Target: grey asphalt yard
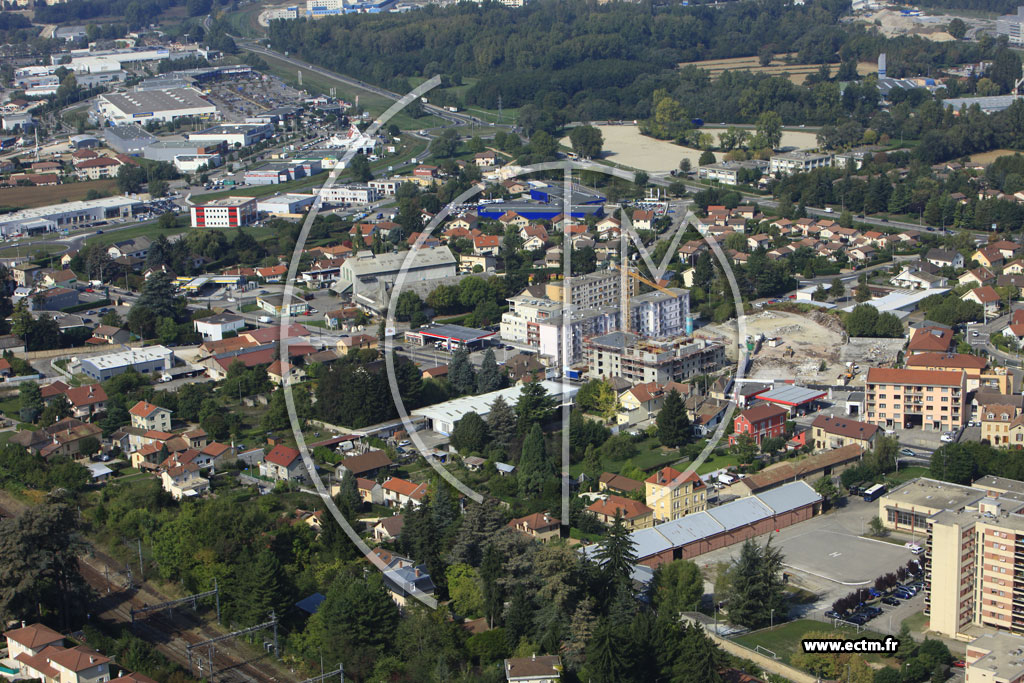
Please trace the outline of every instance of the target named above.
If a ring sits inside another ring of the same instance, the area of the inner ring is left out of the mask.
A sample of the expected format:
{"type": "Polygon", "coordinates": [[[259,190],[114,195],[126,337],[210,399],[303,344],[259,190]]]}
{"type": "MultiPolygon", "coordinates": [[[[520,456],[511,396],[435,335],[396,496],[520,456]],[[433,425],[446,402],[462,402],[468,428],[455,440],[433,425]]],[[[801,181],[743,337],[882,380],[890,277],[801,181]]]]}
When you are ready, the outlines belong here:
{"type": "Polygon", "coordinates": [[[786,564],[793,569],[838,583],[851,586],[859,586],[873,582],[884,569],[892,570],[906,563],[911,556],[907,549],[899,545],[882,541],[863,538],[846,532],[827,528],[811,528],[803,533],[775,540],[785,557],[786,564]]]}

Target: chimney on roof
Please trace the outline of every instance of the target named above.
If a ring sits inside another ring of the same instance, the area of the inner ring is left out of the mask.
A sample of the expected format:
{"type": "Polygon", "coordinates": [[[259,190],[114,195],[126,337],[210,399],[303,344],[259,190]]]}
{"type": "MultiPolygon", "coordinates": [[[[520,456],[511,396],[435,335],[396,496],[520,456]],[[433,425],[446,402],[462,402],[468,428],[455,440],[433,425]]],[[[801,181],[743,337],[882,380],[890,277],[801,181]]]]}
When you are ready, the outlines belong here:
{"type": "Polygon", "coordinates": [[[419,568],[417,568],[413,571],[415,571],[415,575],[416,577],[420,577],[420,572],[419,568]]]}
{"type": "Polygon", "coordinates": [[[89,659],[90,664],[94,664],[95,662],[95,658],[92,656],[90,656],[89,659]]]}

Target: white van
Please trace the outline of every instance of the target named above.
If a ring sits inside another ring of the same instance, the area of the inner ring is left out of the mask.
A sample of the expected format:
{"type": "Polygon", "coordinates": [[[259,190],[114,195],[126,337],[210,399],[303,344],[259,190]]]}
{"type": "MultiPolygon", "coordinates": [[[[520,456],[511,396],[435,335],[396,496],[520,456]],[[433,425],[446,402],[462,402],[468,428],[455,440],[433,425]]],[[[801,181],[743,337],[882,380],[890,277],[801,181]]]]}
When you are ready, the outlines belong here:
{"type": "Polygon", "coordinates": [[[258,318],[258,322],[268,324],[273,323],[273,318],[269,316],[263,315],[265,316],[259,316],[258,318]]]}

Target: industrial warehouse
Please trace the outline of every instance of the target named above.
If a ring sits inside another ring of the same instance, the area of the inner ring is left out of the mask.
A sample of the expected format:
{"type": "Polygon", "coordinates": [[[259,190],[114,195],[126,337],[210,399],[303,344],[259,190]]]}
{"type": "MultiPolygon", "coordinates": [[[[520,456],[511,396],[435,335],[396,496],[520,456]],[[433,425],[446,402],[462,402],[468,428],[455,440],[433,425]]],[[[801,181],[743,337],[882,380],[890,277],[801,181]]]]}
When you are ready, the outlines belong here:
{"type": "Polygon", "coordinates": [[[122,196],[68,202],[18,211],[0,217],[0,233],[4,238],[19,234],[28,234],[49,232],[64,228],[83,226],[89,223],[112,219],[132,216],[135,210],[143,205],[138,199],[122,196]]]}
{"type": "Polygon", "coordinates": [[[192,88],[178,88],[167,90],[139,91],[123,93],[108,93],[98,96],[94,113],[98,119],[118,124],[137,123],[143,125],[152,122],[171,122],[182,117],[193,117],[210,119],[217,118],[219,114],[216,106],[202,97],[201,92],[192,88]]]}
{"type": "MultiPolygon", "coordinates": [[[[805,481],[796,481],[771,490],[734,501],[649,528],[637,530],[630,534],[639,563],[654,568],[674,560],[688,559],[805,521],[820,513],[823,499],[805,481]]],[[[588,546],[587,551],[591,552],[598,546],[588,546]]]]}

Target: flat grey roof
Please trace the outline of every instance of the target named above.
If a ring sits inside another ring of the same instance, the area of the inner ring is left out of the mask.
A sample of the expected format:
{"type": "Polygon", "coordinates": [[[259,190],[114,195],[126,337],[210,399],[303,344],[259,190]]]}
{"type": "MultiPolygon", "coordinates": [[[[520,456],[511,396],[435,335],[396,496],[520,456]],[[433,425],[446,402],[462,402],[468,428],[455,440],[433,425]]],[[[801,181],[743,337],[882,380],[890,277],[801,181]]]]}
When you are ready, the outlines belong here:
{"type": "Polygon", "coordinates": [[[758,394],[757,398],[762,400],[776,402],[793,405],[797,405],[825,397],[828,392],[792,385],[784,385],[772,389],[766,392],[758,394]]]}
{"type": "MultiPolygon", "coordinates": [[[[635,553],[636,557],[641,558],[648,557],[670,549],[674,546],[661,531],[660,527],[655,527],[635,531],[630,535],[635,544],[635,553]]],[[[596,550],[597,546],[596,544],[590,547],[596,550]]]]}
{"type": "Polygon", "coordinates": [[[726,529],[712,516],[706,512],[698,512],[673,521],[667,522],[655,527],[670,543],[674,547],[682,546],[687,544],[722,532],[726,529]]]}
{"type": "Polygon", "coordinates": [[[914,507],[951,510],[958,510],[973,504],[987,496],[985,491],[967,486],[925,478],[920,478],[909,481],[885,494],[883,500],[898,505],[902,508],[914,507]]]}
{"type": "Polygon", "coordinates": [[[103,128],[103,135],[108,136],[115,137],[122,140],[156,140],[157,138],[136,124],[128,124],[103,128]]]}
{"type": "Polygon", "coordinates": [[[456,264],[456,260],[448,246],[417,249],[413,251],[404,251],[396,253],[388,253],[366,256],[362,256],[363,252],[346,259],[344,266],[356,277],[370,276],[385,272],[398,272],[407,258],[409,262],[408,270],[413,271],[424,268],[456,264]]]}
{"type": "Polygon", "coordinates": [[[710,509],[708,513],[727,531],[749,525],[773,514],[772,509],[754,497],[747,497],[719,507],[710,509]]]}
{"type": "Polygon", "coordinates": [[[807,505],[822,501],[822,496],[815,492],[812,487],[804,481],[796,481],[767,491],[756,494],[756,498],[773,510],[775,514],[780,514],[803,507],[807,505]]]}
{"type": "Polygon", "coordinates": [[[497,333],[485,330],[470,328],[458,325],[445,324],[441,324],[415,330],[429,336],[433,336],[460,341],[472,341],[493,336],[497,333]]]}
{"type": "Polygon", "coordinates": [[[198,92],[190,88],[178,88],[167,90],[156,90],[125,93],[107,93],[100,96],[126,114],[132,114],[171,110],[199,108],[215,108],[215,105],[201,97],[198,92]]]}

